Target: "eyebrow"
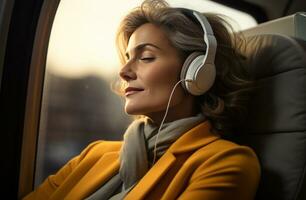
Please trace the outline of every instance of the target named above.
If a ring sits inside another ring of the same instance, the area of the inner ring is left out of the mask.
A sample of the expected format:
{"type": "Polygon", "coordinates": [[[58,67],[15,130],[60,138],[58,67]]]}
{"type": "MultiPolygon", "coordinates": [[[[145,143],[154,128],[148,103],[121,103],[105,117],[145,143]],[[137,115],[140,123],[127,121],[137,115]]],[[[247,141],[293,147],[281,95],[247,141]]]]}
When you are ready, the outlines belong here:
{"type": "MultiPolygon", "coordinates": [[[[137,52],[142,51],[145,47],[150,46],[160,50],[162,49],[156,45],[155,45],[151,43],[145,43],[137,45],[134,49],[131,49],[137,52]]],[[[129,55],[127,51],[125,54],[125,55],[128,59],[129,57],[129,55]]]]}

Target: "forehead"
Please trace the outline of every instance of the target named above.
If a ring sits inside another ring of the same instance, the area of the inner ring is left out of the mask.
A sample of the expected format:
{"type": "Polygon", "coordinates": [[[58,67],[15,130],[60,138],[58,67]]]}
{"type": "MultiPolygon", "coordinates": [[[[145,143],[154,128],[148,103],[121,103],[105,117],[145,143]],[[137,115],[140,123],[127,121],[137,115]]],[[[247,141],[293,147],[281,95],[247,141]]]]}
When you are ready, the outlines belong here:
{"type": "Polygon", "coordinates": [[[153,44],[163,50],[171,49],[173,48],[168,39],[167,36],[161,28],[155,25],[150,23],[146,23],[137,28],[133,33],[130,38],[128,44],[126,51],[127,52],[129,52],[139,45],[146,43],[150,43],[153,44]]]}

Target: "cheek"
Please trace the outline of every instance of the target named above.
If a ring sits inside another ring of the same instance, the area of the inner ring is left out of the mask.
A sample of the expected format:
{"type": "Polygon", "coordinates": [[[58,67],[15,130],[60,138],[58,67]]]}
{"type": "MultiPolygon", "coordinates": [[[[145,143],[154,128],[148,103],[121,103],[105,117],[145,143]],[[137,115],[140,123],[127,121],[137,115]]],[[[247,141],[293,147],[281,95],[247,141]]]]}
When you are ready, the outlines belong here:
{"type": "Polygon", "coordinates": [[[157,64],[145,70],[141,73],[140,72],[139,77],[143,82],[149,86],[152,86],[162,88],[168,88],[173,87],[175,83],[179,81],[180,77],[180,73],[181,67],[177,64],[166,64],[160,63],[162,64],[157,64]]]}
{"type": "Polygon", "coordinates": [[[147,96],[146,101],[148,103],[155,106],[162,106],[166,104],[172,90],[173,86],[177,81],[177,77],[172,74],[160,73],[152,73],[144,82],[146,86],[147,90],[146,91],[147,96]]]}
{"type": "MultiPolygon", "coordinates": [[[[174,88],[174,87],[179,80],[179,77],[176,72],[175,74],[172,70],[172,73],[163,73],[157,74],[157,73],[151,76],[150,75],[150,79],[147,79],[147,84],[148,88],[146,101],[153,106],[157,107],[159,106],[164,109],[168,103],[171,93],[174,88]]],[[[176,87],[172,97],[171,104],[172,105],[179,103],[184,96],[184,90],[181,86],[180,84],[176,86],[176,87]]]]}
{"type": "MultiPolygon", "coordinates": [[[[137,76],[138,80],[145,88],[145,92],[136,96],[130,99],[126,99],[125,109],[128,114],[144,114],[152,112],[160,111],[165,110],[172,90],[175,84],[179,81],[180,67],[179,65],[171,63],[167,65],[164,63],[157,63],[150,66],[145,66],[139,70],[137,76]]],[[[178,104],[184,95],[182,87],[177,86],[175,91],[173,98],[172,96],[171,105],[178,104]]]]}
{"type": "MultiPolygon", "coordinates": [[[[166,96],[168,99],[172,90],[175,85],[180,79],[180,75],[181,67],[180,63],[174,62],[167,63],[159,62],[161,63],[156,63],[153,67],[153,64],[151,67],[147,68],[139,74],[139,77],[145,85],[148,90],[150,95],[154,96],[154,98],[162,99],[162,96],[166,96]]],[[[176,91],[178,90],[182,90],[181,86],[177,86],[176,91]]]]}

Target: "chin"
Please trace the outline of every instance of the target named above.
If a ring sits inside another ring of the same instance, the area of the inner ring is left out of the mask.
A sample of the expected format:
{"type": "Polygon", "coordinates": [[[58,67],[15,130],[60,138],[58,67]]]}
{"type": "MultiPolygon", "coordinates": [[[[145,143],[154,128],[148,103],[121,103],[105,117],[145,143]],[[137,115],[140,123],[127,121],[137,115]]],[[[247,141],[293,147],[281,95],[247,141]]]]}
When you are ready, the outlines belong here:
{"type": "Polygon", "coordinates": [[[129,106],[125,106],[125,112],[129,115],[142,115],[143,113],[143,109],[139,108],[140,107],[129,106]]]}
{"type": "Polygon", "coordinates": [[[145,106],[135,105],[125,105],[125,112],[129,115],[147,115],[148,113],[152,113],[152,109],[154,113],[154,109],[155,111],[156,109],[145,106]]]}

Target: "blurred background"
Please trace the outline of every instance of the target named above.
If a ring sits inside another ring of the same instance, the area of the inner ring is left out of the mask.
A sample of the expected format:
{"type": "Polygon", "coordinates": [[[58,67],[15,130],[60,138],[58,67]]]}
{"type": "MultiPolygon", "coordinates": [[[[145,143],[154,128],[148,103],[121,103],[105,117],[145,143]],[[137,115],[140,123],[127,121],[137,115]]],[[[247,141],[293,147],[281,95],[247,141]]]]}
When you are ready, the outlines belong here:
{"type": "MultiPolygon", "coordinates": [[[[111,84],[118,80],[118,73],[120,66],[116,51],[115,42],[116,31],[121,19],[133,8],[141,4],[142,0],[113,0],[108,2],[99,0],[61,0],[53,25],[49,44],[44,85],[43,99],[41,111],[38,148],[35,179],[35,185],[39,184],[49,175],[57,171],[60,167],[77,154],[90,143],[96,140],[121,140],[124,133],[132,118],[124,113],[123,107],[124,101],[111,90],[111,84]]],[[[247,14],[207,0],[168,0],[170,6],[191,8],[203,12],[212,12],[221,13],[230,17],[229,21],[237,31],[246,29],[258,25],[254,18],[247,14]]]]}

